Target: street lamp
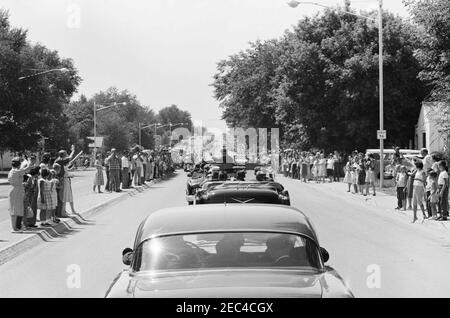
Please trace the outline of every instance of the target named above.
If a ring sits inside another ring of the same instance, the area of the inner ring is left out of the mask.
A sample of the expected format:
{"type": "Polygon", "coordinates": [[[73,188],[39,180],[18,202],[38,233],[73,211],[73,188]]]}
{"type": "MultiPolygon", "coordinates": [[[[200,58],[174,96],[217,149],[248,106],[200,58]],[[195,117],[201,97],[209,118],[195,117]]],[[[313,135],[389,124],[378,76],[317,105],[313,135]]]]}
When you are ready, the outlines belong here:
{"type": "Polygon", "coordinates": [[[172,135],[172,127],[179,126],[179,125],[183,126],[184,125],[188,125],[185,123],[178,123],[174,124],[171,123],[157,127],[160,128],[167,127],[168,125],[169,129],[169,133],[170,131],[169,137],[170,135],[169,143],[169,147],[171,147],[172,135]]]}
{"type": "Polygon", "coordinates": [[[157,126],[161,124],[160,123],[156,123],[147,125],[146,126],[142,126],[142,123],[139,123],[139,145],[142,146],[142,130],[147,128],[154,127],[154,134],[156,135],[157,126]]]}
{"type": "Polygon", "coordinates": [[[104,110],[117,106],[124,106],[128,104],[125,102],[119,103],[115,102],[111,104],[106,106],[102,105],[97,105],[96,101],[94,99],[94,159],[93,163],[95,161],[97,150],[97,112],[100,111],[104,110]]]}
{"type": "Polygon", "coordinates": [[[26,76],[19,77],[18,80],[22,80],[33,77],[42,75],[53,72],[60,72],[65,73],[69,71],[69,69],[65,68],[58,68],[54,69],[44,70],[31,69],[29,70],[40,71],[37,73],[26,76]]]}
{"type": "MultiPolygon", "coordinates": [[[[383,73],[383,8],[383,0],[378,0],[379,6],[378,20],[370,17],[364,16],[348,11],[342,11],[348,14],[369,20],[374,21],[378,21],[379,37],[379,126],[381,136],[378,137],[380,144],[380,188],[383,188],[384,178],[384,138],[387,136],[382,136],[384,131],[384,96],[383,73]]],[[[290,7],[295,8],[301,4],[307,4],[314,5],[326,8],[333,9],[333,8],[325,5],[314,2],[300,1],[292,0],[287,3],[290,7]]]]}

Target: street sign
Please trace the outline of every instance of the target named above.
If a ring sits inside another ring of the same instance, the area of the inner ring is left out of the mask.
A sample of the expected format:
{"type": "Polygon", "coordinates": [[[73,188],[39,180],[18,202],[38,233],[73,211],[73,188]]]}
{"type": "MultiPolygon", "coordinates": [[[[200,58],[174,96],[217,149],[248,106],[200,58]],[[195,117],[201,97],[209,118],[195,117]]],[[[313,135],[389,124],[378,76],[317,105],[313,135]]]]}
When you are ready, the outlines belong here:
{"type": "Polygon", "coordinates": [[[94,141],[95,137],[88,137],[89,140],[93,142],[88,145],[90,149],[91,148],[102,148],[103,146],[104,137],[96,137],[95,144],[94,141]]]}
{"type": "Polygon", "coordinates": [[[377,133],[377,139],[382,140],[386,140],[387,138],[387,131],[385,130],[378,130],[377,133]]]}

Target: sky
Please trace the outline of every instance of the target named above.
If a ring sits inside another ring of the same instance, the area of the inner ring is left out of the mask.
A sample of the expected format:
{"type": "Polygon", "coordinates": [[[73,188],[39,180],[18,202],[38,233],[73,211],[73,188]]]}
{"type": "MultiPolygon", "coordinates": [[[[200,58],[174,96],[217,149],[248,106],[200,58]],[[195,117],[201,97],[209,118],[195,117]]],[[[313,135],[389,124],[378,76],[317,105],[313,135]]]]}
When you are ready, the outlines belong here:
{"type": "MultiPolygon", "coordinates": [[[[142,104],[155,110],[174,104],[191,113],[194,121],[202,121],[204,126],[225,129],[225,124],[221,119],[221,112],[211,86],[217,62],[248,47],[249,42],[280,37],[286,29],[291,29],[303,15],[311,16],[323,9],[317,6],[305,4],[294,9],[289,7],[286,0],[0,0],[0,8],[9,10],[11,25],[28,29],[28,37],[34,44],[38,42],[58,52],[63,57],[72,58],[83,80],[76,94],[90,96],[113,85],[121,90],[126,89],[135,94],[142,104]]],[[[384,0],[384,8],[404,17],[409,17],[401,0],[384,0]]],[[[377,9],[378,0],[354,0],[351,7],[364,10],[377,9]]],[[[325,5],[343,5],[344,0],[317,0],[316,2],[325,5]]]]}

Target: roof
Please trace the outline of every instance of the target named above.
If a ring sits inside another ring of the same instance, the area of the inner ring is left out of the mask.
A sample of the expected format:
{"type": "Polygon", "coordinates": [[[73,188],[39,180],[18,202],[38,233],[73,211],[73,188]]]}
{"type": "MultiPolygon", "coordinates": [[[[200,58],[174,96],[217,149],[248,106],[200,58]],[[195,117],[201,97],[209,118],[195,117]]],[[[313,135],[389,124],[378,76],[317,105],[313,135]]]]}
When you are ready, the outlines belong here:
{"type": "Polygon", "coordinates": [[[148,216],[142,225],[141,233],[138,233],[139,237],[139,243],[151,237],[189,233],[232,231],[253,231],[291,233],[301,234],[310,238],[317,242],[317,237],[307,217],[299,210],[289,206],[279,205],[255,204],[232,204],[228,205],[220,204],[209,204],[203,205],[176,207],[159,210],[148,216]]]}

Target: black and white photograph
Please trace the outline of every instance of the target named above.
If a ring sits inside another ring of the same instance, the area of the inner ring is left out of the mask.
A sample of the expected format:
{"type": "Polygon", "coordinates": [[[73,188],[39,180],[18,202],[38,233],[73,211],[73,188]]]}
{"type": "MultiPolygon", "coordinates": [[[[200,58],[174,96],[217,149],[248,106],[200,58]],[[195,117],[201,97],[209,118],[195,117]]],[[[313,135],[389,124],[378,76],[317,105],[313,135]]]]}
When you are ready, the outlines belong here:
{"type": "Polygon", "coordinates": [[[450,271],[449,169],[450,163],[450,0],[0,0],[0,298],[157,298],[150,306],[169,315],[251,313],[280,314],[289,308],[278,301],[302,298],[450,298],[450,271]]]}

